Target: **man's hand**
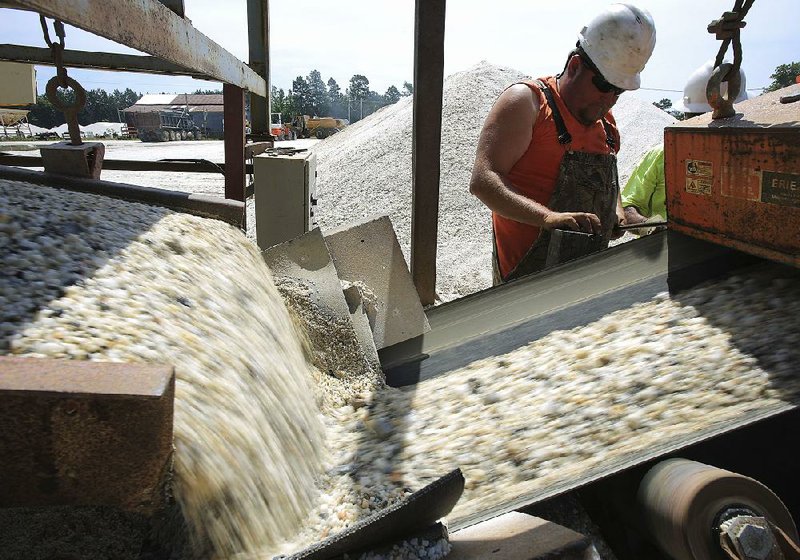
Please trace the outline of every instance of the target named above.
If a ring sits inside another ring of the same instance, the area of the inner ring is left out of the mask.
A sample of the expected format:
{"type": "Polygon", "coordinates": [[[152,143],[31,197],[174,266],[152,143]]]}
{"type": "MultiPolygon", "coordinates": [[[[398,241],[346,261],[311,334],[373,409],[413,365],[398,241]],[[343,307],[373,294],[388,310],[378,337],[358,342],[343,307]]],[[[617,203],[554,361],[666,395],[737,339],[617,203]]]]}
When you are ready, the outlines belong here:
{"type": "Polygon", "coordinates": [[[547,230],[554,229],[560,229],[578,231],[593,234],[601,234],[601,223],[599,219],[595,214],[580,212],[551,212],[545,215],[543,229],[547,230]]]}
{"type": "Polygon", "coordinates": [[[624,210],[624,216],[626,223],[631,224],[636,224],[646,222],[647,218],[640,214],[638,210],[635,206],[627,206],[624,210]]]}
{"type": "Polygon", "coordinates": [[[618,204],[616,215],[617,222],[612,230],[611,237],[610,239],[613,240],[618,239],[624,235],[625,231],[617,227],[629,223],[627,219],[627,214],[623,211],[618,204]]]}

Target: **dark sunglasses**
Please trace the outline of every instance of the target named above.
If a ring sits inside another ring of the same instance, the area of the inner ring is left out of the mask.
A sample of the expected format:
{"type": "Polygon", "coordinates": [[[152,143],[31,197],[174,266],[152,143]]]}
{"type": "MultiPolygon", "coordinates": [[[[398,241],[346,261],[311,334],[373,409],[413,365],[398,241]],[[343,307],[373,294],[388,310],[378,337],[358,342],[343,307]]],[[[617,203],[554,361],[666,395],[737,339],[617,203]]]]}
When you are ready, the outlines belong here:
{"type": "Polygon", "coordinates": [[[613,92],[617,97],[627,90],[616,86],[607,81],[599,70],[585,53],[579,49],[578,54],[581,60],[587,67],[593,71],[592,82],[595,87],[602,93],[606,93],[613,92]]]}

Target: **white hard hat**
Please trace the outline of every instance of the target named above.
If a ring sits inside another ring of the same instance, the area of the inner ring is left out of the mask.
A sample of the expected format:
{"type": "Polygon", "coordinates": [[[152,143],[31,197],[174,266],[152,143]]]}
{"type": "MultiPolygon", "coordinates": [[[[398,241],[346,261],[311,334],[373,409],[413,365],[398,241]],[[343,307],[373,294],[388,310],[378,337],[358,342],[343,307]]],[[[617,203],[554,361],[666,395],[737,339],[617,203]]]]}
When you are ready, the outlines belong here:
{"type": "Polygon", "coordinates": [[[634,90],[640,88],[640,74],[652,54],[656,39],[655,25],[649,12],[629,4],[619,4],[611,5],[589,22],[580,32],[578,44],[610,84],[629,90],[634,90]]]}
{"type": "MultiPolygon", "coordinates": [[[[684,111],[691,113],[701,113],[710,112],[713,110],[708,101],[706,92],[706,88],[714,68],[715,59],[711,59],[694,71],[688,79],[684,89],[683,99],[684,111]]],[[[748,99],[746,88],[746,79],[744,71],[740,68],[741,89],[734,103],[737,103],[748,99]]],[[[720,94],[727,99],[727,82],[722,82],[720,88],[720,94]]]]}

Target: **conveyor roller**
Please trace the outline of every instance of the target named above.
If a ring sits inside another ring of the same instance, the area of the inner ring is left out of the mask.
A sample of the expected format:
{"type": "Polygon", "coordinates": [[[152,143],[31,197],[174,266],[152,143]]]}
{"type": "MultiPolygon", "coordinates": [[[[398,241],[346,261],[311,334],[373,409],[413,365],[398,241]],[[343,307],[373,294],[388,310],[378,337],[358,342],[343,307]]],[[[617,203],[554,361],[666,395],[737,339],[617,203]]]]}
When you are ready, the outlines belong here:
{"type": "Polygon", "coordinates": [[[791,539],[797,542],[797,530],[790,514],[779,498],[764,485],[755,480],[742,475],[693,461],[682,459],[669,459],[652,467],[641,482],[637,498],[645,526],[653,539],[667,555],[675,560],[721,560],[727,558],[720,545],[720,525],[737,516],[750,516],[764,518],[779,528],[791,539]]]}

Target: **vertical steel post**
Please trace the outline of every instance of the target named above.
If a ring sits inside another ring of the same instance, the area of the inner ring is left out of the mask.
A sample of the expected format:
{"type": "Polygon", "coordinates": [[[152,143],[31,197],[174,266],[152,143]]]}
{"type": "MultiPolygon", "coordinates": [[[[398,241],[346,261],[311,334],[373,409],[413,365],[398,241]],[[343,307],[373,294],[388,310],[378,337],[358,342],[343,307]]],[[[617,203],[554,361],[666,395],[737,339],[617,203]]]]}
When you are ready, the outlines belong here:
{"type": "Polygon", "coordinates": [[[251,94],[250,95],[251,135],[253,139],[274,141],[270,131],[271,117],[271,93],[270,70],[269,41],[269,0],[247,0],[249,50],[249,67],[266,81],[267,94],[266,98],[251,94]]]}
{"type": "Polygon", "coordinates": [[[416,0],[415,20],[414,75],[412,155],[412,212],[411,273],[422,304],[427,305],[434,303],[436,278],[436,250],[437,246],[442,107],[444,50],[445,14],[446,0],[416,0]]]}
{"type": "Polygon", "coordinates": [[[224,122],[225,183],[225,198],[240,201],[245,201],[245,119],[244,90],[237,86],[229,84],[223,84],[224,122]]]}

